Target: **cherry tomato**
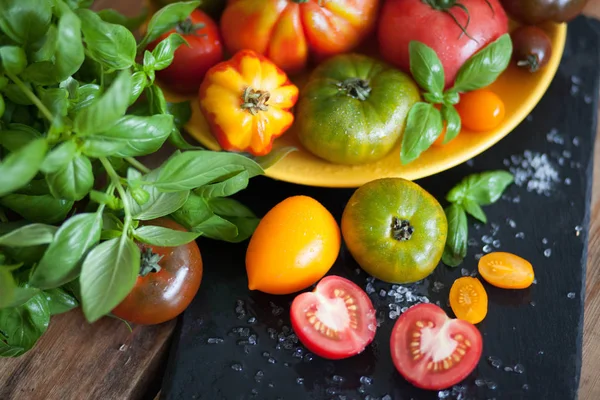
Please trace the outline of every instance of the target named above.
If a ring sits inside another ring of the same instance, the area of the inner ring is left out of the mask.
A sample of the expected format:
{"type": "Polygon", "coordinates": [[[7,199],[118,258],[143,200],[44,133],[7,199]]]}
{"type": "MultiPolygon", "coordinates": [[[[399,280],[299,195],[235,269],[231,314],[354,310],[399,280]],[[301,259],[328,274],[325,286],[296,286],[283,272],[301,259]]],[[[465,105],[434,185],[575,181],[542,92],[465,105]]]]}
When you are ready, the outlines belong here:
{"type": "Polygon", "coordinates": [[[488,304],[488,297],[484,287],[477,278],[469,277],[463,277],[456,280],[453,284],[450,291],[450,305],[457,318],[475,324],[481,322],[487,314],[488,304]]]}
{"type": "Polygon", "coordinates": [[[550,21],[559,23],[564,22],[569,22],[582,12],[588,0],[501,0],[503,7],[506,11],[514,20],[527,24],[538,24],[550,21]]]}
{"type": "Polygon", "coordinates": [[[331,213],[316,200],[306,196],[294,196],[286,199],[270,210],[262,219],[251,238],[246,255],[246,266],[250,290],[258,290],[271,294],[289,294],[305,289],[319,280],[328,272],[337,258],[341,244],[341,234],[337,223],[331,213]]]}
{"type": "Polygon", "coordinates": [[[155,72],[159,82],[171,90],[181,94],[192,94],[197,92],[207,71],[216,64],[223,60],[223,51],[220,34],[217,25],[207,14],[200,10],[194,10],[187,19],[182,22],[175,28],[163,34],[155,41],[149,44],[148,49],[153,50],[159,42],[173,33],[180,33],[190,46],[183,44],[175,51],[173,61],[166,69],[155,72]]]}
{"type": "Polygon", "coordinates": [[[550,59],[552,54],[552,46],[551,41],[547,34],[541,29],[535,26],[521,26],[511,33],[514,51],[513,52],[513,58],[519,67],[526,68],[531,72],[535,72],[546,65],[550,59]]]}
{"type": "Polygon", "coordinates": [[[390,343],[392,359],[397,370],[404,378],[417,387],[429,390],[440,390],[448,388],[458,383],[467,377],[474,369],[479,361],[482,351],[482,336],[476,327],[468,322],[457,319],[450,319],[440,307],[427,303],[423,303],[410,308],[399,317],[393,329],[390,343]]]}
{"type": "Polygon", "coordinates": [[[496,287],[508,289],[523,289],[528,287],[534,282],[534,272],[531,263],[524,259],[514,254],[503,252],[494,252],[485,255],[479,259],[478,268],[480,274],[487,282],[496,287]]]}
{"type": "MultiPolygon", "coordinates": [[[[203,264],[199,249],[195,241],[184,245],[176,247],[161,247],[138,243],[142,254],[142,263],[139,276],[133,289],[129,294],[111,313],[116,316],[136,324],[152,325],[161,323],[175,318],[185,310],[197,293],[202,279],[203,271],[203,264]]],[[[148,221],[144,224],[163,227],[180,231],[187,231],[184,227],[166,217],[148,221]]]]}
{"type": "Polygon", "coordinates": [[[374,340],[377,324],[374,308],[371,301],[367,295],[359,286],[344,278],[337,276],[329,276],[322,279],[313,291],[300,294],[294,300],[291,307],[291,321],[294,331],[304,346],[310,351],[319,356],[329,359],[338,359],[347,358],[360,353],[374,340]]]}
{"type": "Polygon", "coordinates": [[[505,116],[505,106],[501,99],[494,93],[485,89],[482,89],[465,93],[461,95],[459,103],[455,106],[461,118],[462,124],[466,129],[476,132],[484,132],[489,131],[495,128],[501,123],[505,116]]]}

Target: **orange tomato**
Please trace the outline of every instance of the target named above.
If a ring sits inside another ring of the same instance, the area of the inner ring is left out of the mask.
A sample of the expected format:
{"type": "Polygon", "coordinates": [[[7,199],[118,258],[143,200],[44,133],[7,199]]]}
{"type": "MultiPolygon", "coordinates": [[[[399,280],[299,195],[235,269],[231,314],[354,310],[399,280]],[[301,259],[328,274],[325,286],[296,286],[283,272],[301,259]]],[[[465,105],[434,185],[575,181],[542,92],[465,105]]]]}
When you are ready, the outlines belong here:
{"type": "Polygon", "coordinates": [[[523,289],[528,287],[534,282],[534,272],[531,263],[524,259],[514,254],[503,252],[494,252],[485,255],[479,260],[478,267],[479,273],[487,282],[496,287],[508,289],[523,289]]]}
{"type": "Polygon", "coordinates": [[[505,116],[505,107],[503,101],[494,92],[484,89],[474,91],[461,94],[459,103],[455,105],[456,109],[460,115],[463,127],[469,130],[477,132],[482,132],[489,131],[497,127],[501,123],[505,116]]]}
{"type": "Polygon", "coordinates": [[[290,294],[306,288],[317,282],[327,273],[334,263],[340,251],[341,237],[339,226],[330,212],[315,199],[305,196],[294,196],[286,199],[270,210],[262,219],[251,238],[246,255],[246,266],[250,290],[258,290],[271,294],[290,294]]]}
{"type": "Polygon", "coordinates": [[[221,18],[221,30],[226,48],[232,53],[244,49],[250,49],[267,56],[286,72],[295,73],[305,68],[310,53],[320,57],[346,52],[356,46],[371,30],[374,26],[378,10],[379,0],[230,0],[221,18]]]}
{"type": "Polygon", "coordinates": [[[208,71],[200,87],[199,100],[200,107],[208,123],[212,133],[224,150],[248,152],[254,155],[264,155],[270,152],[274,139],[282,135],[292,124],[294,117],[290,110],[296,103],[298,96],[298,88],[290,82],[286,74],[268,59],[250,50],[244,50],[237,53],[230,60],[217,64],[208,71]]]}
{"type": "Polygon", "coordinates": [[[433,142],[433,146],[441,147],[446,145],[442,142],[444,142],[444,138],[446,134],[446,122],[444,122],[444,126],[441,133],[437,139],[433,142]]]}
{"type": "Polygon", "coordinates": [[[450,304],[453,311],[457,318],[475,324],[481,322],[487,314],[488,304],[488,296],[482,284],[477,278],[469,277],[463,277],[456,280],[453,284],[450,291],[450,304]]]}

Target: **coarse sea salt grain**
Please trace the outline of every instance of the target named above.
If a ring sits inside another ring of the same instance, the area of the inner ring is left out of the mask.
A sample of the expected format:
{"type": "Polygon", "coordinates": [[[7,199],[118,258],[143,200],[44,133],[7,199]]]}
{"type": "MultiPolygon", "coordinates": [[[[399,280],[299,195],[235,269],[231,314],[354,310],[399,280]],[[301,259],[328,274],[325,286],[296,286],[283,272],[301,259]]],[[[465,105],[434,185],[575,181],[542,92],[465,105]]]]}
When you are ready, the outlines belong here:
{"type": "Polygon", "coordinates": [[[509,169],[514,176],[514,181],[517,186],[526,188],[528,192],[533,192],[540,194],[549,195],[555,184],[560,182],[559,174],[546,154],[542,154],[537,152],[526,151],[521,155],[517,155],[511,156],[511,161],[512,165],[509,169]]]}

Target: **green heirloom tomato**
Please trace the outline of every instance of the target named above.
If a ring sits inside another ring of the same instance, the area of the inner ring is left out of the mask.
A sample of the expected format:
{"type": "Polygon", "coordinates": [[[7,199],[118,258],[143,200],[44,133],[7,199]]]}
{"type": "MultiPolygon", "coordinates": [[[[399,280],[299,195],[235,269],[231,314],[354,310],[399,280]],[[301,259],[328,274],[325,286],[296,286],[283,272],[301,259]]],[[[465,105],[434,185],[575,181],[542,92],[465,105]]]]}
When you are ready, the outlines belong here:
{"type": "Polygon", "coordinates": [[[355,54],[342,54],[329,59],[314,70],[301,93],[297,108],[296,118],[299,138],[304,147],[313,154],[333,163],[342,164],[363,164],[381,159],[394,147],[403,132],[407,115],[412,105],[420,99],[418,87],[408,75],[386,64],[367,56],[355,54]]]}
{"type": "Polygon", "coordinates": [[[343,238],[352,256],[365,271],[375,277],[386,282],[400,284],[416,282],[428,276],[437,267],[443,252],[447,235],[447,222],[444,211],[436,199],[417,184],[400,178],[385,178],[369,182],[355,191],[344,209],[341,226],[343,238]]]}

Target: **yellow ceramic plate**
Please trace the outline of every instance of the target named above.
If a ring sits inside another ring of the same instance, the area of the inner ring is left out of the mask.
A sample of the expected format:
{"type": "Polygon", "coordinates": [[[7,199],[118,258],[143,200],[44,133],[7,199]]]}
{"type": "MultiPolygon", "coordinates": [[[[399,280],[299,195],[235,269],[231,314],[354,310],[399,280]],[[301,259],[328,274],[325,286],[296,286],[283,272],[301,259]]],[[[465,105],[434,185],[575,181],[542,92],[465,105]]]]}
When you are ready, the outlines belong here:
{"type": "MultiPolygon", "coordinates": [[[[566,25],[551,24],[544,28],[552,40],[553,54],[548,66],[534,74],[518,68],[512,64],[490,88],[503,99],[506,109],[506,118],[496,130],[485,133],[474,133],[463,130],[459,136],[444,147],[432,147],[410,164],[402,165],[399,157],[400,143],[384,158],[374,163],[357,166],[336,165],[314,156],[303,148],[298,140],[293,126],[282,136],[274,141],[274,148],[289,146],[294,146],[300,150],[291,153],[278,163],[266,171],[266,175],[275,179],[304,185],[328,187],[357,187],[371,180],[386,177],[400,177],[413,180],[432,175],[450,168],[468,160],[489,148],[510,132],[529,114],[545,93],[558,68],[563,51],[566,37],[566,25]]],[[[209,132],[207,125],[198,107],[197,99],[192,100],[193,115],[185,129],[203,145],[212,150],[220,150],[219,146],[209,132]]],[[[301,89],[307,75],[292,79],[301,89]]]]}

